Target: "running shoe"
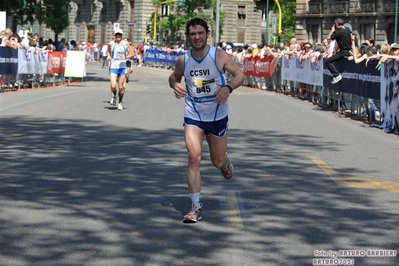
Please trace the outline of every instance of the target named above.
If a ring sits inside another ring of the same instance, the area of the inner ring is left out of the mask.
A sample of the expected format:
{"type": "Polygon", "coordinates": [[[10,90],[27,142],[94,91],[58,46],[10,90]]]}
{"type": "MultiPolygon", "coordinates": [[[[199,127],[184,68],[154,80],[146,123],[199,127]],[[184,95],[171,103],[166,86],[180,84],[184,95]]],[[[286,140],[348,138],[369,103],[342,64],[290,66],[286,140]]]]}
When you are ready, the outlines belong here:
{"type": "Polygon", "coordinates": [[[116,101],[117,103],[116,97],[112,98],[111,97],[110,104],[111,105],[116,106],[116,101]]]}
{"type": "Polygon", "coordinates": [[[120,102],[118,105],[118,110],[121,111],[123,110],[122,104],[120,102]]]}
{"type": "Polygon", "coordinates": [[[226,152],[227,161],[225,165],[221,169],[222,174],[225,179],[231,179],[233,175],[233,165],[229,159],[227,155],[227,153],[226,152]]]}
{"type": "Polygon", "coordinates": [[[194,204],[193,203],[190,210],[184,217],[183,222],[186,223],[196,223],[200,220],[202,220],[202,205],[200,202],[200,206],[199,208],[194,204]]]}
{"type": "Polygon", "coordinates": [[[342,79],[342,75],[337,75],[339,76],[334,77],[332,81],[331,82],[332,84],[336,84],[337,83],[342,79]]]}

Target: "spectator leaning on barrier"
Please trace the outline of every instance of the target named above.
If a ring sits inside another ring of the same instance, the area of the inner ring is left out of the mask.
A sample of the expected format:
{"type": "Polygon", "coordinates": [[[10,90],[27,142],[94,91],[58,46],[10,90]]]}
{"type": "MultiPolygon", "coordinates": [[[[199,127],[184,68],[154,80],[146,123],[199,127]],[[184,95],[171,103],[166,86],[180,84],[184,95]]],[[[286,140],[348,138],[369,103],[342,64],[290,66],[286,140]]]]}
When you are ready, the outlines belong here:
{"type": "Polygon", "coordinates": [[[369,55],[370,45],[369,47],[368,43],[362,43],[359,49],[356,46],[355,49],[352,51],[350,51],[351,55],[348,59],[350,61],[355,61],[355,63],[359,63],[367,59],[369,55]]]}
{"type": "Polygon", "coordinates": [[[295,44],[291,42],[290,41],[288,48],[287,46],[283,53],[286,57],[286,59],[289,59],[296,56],[296,52],[297,52],[296,48],[296,44],[295,44]]]}
{"type": "Polygon", "coordinates": [[[12,30],[8,28],[7,28],[4,33],[4,35],[2,39],[2,44],[1,42],[0,46],[5,47],[9,47],[13,49],[17,49],[18,48],[18,44],[17,40],[14,39],[12,30]]]}
{"type": "Polygon", "coordinates": [[[382,43],[379,53],[380,56],[385,55],[389,55],[390,53],[390,45],[387,43],[383,44],[382,43]]]}
{"type": "Polygon", "coordinates": [[[306,59],[309,59],[310,58],[310,54],[313,52],[312,45],[312,44],[308,42],[307,42],[303,44],[303,50],[300,54],[299,58],[300,62],[301,62],[306,59]]]}
{"type": "Polygon", "coordinates": [[[389,54],[385,55],[382,56],[379,62],[379,64],[384,63],[386,63],[388,59],[395,60],[399,60],[399,45],[398,43],[394,43],[390,45],[389,54]]]}
{"type": "Polygon", "coordinates": [[[261,59],[271,54],[270,51],[270,49],[267,44],[263,44],[265,45],[260,49],[260,51],[259,55],[261,59]]]}
{"type": "Polygon", "coordinates": [[[36,54],[37,54],[39,50],[38,49],[36,40],[32,38],[32,39],[29,40],[29,50],[30,50],[36,54]]]}
{"type": "Polygon", "coordinates": [[[338,71],[334,64],[336,62],[340,60],[345,57],[350,57],[351,43],[352,43],[351,32],[349,28],[345,28],[343,20],[339,17],[335,22],[335,23],[332,27],[331,31],[328,36],[328,39],[336,40],[337,44],[340,50],[330,57],[324,60],[326,66],[330,71],[333,76],[332,84],[336,84],[338,82],[342,79],[342,75],[338,71]]]}
{"type": "Polygon", "coordinates": [[[252,55],[254,56],[258,55],[259,51],[258,45],[257,44],[253,44],[251,45],[252,51],[252,55]]]}
{"type": "Polygon", "coordinates": [[[320,60],[325,52],[325,46],[319,43],[318,42],[317,44],[315,44],[314,48],[309,57],[312,63],[316,61],[316,60],[320,60]]]}
{"type": "Polygon", "coordinates": [[[374,39],[370,38],[368,39],[364,42],[369,43],[367,44],[371,47],[375,45],[375,43],[374,39]]]}

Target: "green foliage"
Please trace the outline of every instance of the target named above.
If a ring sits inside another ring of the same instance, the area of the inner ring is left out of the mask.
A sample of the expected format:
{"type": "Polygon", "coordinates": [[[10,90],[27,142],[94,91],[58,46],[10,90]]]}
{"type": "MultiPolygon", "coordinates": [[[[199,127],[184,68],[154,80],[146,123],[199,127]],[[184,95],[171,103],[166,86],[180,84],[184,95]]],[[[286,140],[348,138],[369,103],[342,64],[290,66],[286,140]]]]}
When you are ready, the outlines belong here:
{"type": "Polygon", "coordinates": [[[42,4],[36,7],[36,12],[39,23],[45,23],[47,27],[53,30],[57,34],[58,34],[65,30],[69,25],[68,11],[67,6],[70,2],[70,0],[56,0],[58,1],[50,0],[42,0],[42,4]]]}
{"type": "MultiPolygon", "coordinates": [[[[184,6],[180,7],[178,5],[179,0],[151,0],[155,6],[158,4],[168,5],[170,10],[170,15],[161,17],[158,11],[157,20],[157,24],[160,30],[164,32],[168,31],[172,35],[172,39],[183,39],[185,38],[181,35],[181,31],[185,32],[185,27],[187,22],[193,18],[198,17],[203,19],[208,22],[208,24],[212,32],[214,32],[215,24],[216,17],[215,12],[206,14],[202,11],[205,9],[215,9],[216,5],[216,0],[204,0],[200,1],[196,0],[185,0],[184,6]]],[[[223,12],[221,12],[220,19],[220,32],[222,28],[224,16],[223,12]]],[[[153,22],[154,17],[152,14],[151,19],[153,22]]]]}
{"type": "Polygon", "coordinates": [[[32,25],[36,19],[40,24],[44,23],[50,28],[57,34],[60,33],[69,26],[69,21],[67,11],[67,6],[70,2],[70,0],[43,0],[39,1],[35,0],[2,0],[0,3],[0,10],[7,12],[7,15],[13,14],[18,24],[22,25],[28,23],[29,21],[32,25]]]}
{"type": "MultiPolygon", "coordinates": [[[[279,0],[279,3],[281,7],[282,13],[282,41],[285,43],[289,41],[293,36],[294,38],[295,28],[295,19],[296,5],[296,1],[294,0],[279,0]]],[[[273,8],[273,11],[277,14],[279,14],[278,9],[276,3],[273,8]]]]}
{"type": "Polygon", "coordinates": [[[37,4],[37,0],[25,0],[25,4],[23,1],[13,0],[1,0],[0,3],[0,10],[2,11],[6,11],[7,16],[11,15],[12,14],[17,23],[21,25],[26,23],[28,22],[33,23],[35,20],[35,13],[37,4]]]}

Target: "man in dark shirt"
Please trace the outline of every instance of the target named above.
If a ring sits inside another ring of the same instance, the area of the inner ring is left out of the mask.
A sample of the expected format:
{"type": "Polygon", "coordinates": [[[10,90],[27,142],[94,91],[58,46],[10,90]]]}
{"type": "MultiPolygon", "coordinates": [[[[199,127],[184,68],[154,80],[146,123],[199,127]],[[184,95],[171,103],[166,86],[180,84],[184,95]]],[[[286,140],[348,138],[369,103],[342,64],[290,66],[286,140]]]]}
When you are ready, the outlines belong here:
{"type": "Polygon", "coordinates": [[[334,78],[331,83],[334,84],[340,81],[342,78],[341,74],[339,73],[334,64],[334,62],[338,61],[346,56],[350,57],[351,43],[351,29],[344,27],[344,23],[342,19],[338,18],[335,22],[334,26],[332,27],[331,31],[328,36],[328,39],[335,40],[340,50],[330,57],[325,59],[324,61],[327,67],[330,71],[334,78]]]}

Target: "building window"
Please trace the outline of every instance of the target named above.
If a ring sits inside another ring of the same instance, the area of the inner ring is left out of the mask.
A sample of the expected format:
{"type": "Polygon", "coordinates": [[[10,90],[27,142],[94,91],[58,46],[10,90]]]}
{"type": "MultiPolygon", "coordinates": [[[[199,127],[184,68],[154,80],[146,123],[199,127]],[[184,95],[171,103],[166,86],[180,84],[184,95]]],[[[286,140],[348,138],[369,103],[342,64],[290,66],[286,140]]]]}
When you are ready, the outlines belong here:
{"type": "Polygon", "coordinates": [[[106,3],[103,3],[103,5],[100,16],[100,22],[106,22],[106,19],[107,7],[106,3]]]}
{"type": "Polygon", "coordinates": [[[323,1],[321,0],[310,0],[308,4],[308,13],[311,14],[322,14],[323,12],[323,1]]]}
{"type": "Polygon", "coordinates": [[[95,7],[93,3],[90,3],[89,6],[88,21],[91,21],[93,17],[95,7]]]}
{"type": "Polygon", "coordinates": [[[349,0],[337,0],[333,2],[328,2],[327,11],[328,14],[344,13],[348,13],[349,11],[350,4],[349,0]]]}
{"type": "Polygon", "coordinates": [[[76,5],[78,6],[76,14],[76,22],[82,22],[82,4],[80,4],[76,5]]]}
{"type": "Polygon", "coordinates": [[[370,38],[374,39],[374,32],[373,30],[374,28],[372,24],[361,24],[360,26],[360,30],[359,35],[360,33],[360,39],[362,40],[366,40],[370,38]]]}
{"type": "Polygon", "coordinates": [[[238,19],[246,19],[246,7],[244,6],[238,6],[238,19]]]}
{"type": "Polygon", "coordinates": [[[135,20],[134,11],[135,5],[135,1],[131,1],[129,2],[130,4],[130,20],[131,22],[135,20]]]}
{"type": "MultiPolygon", "coordinates": [[[[262,21],[265,21],[266,19],[266,7],[262,8],[262,21]]],[[[268,15],[270,14],[270,8],[269,10],[269,14],[268,15]]]]}
{"type": "Polygon", "coordinates": [[[115,2],[115,14],[114,18],[115,16],[115,21],[118,21],[119,19],[120,14],[121,10],[121,2],[115,2]]]}

